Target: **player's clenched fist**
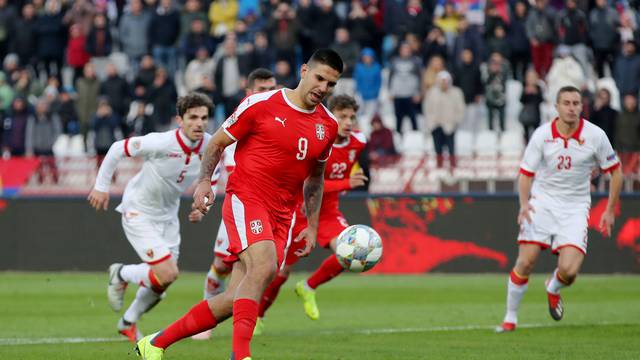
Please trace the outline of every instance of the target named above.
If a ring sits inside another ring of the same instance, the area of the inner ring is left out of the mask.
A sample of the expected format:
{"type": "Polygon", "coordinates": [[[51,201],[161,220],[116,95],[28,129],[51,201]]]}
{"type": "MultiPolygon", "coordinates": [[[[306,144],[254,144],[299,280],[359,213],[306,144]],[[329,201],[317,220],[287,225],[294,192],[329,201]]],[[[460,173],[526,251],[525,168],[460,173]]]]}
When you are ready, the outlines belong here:
{"type": "Polygon", "coordinates": [[[109,201],[109,194],[106,192],[102,192],[94,189],[90,193],[87,199],[92,207],[97,211],[102,210],[107,210],[109,201]]]}
{"type": "Polygon", "coordinates": [[[349,184],[352,189],[364,185],[367,180],[368,182],[368,177],[364,175],[364,173],[360,170],[351,175],[349,179],[349,184]]]}
{"type": "Polygon", "coordinates": [[[201,214],[206,215],[209,207],[213,205],[214,201],[214,194],[211,188],[210,181],[206,180],[205,182],[204,180],[199,182],[195,190],[193,197],[194,201],[192,205],[192,210],[198,210],[201,214]]]}
{"type": "Polygon", "coordinates": [[[203,219],[204,215],[197,210],[192,210],[189,215],[188,218],[191,223],[197,223],[201,221],[203,219]]]}

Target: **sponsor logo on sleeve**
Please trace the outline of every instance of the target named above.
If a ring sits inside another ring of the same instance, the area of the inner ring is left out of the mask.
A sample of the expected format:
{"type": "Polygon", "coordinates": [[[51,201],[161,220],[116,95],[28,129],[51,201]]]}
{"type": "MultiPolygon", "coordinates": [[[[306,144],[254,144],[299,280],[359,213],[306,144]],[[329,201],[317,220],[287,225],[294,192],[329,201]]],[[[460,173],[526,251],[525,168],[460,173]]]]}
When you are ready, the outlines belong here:
{"type": "Polygon", "coordinates": [[[608,161],[612,161],[616,159],[616,154],[614,153],[612,154],[608,156],[607,156],[606,160],[608,161]]]}

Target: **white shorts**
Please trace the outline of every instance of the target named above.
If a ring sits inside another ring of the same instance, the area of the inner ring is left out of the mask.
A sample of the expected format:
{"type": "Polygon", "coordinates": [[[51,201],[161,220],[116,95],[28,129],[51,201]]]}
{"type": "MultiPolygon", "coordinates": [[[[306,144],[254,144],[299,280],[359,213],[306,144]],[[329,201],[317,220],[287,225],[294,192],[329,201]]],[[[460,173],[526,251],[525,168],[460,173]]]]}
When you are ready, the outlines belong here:
{"type": "Polygon", "coordinates": [[[151,265],[159,263],[172,257],[177,262],[179,255],[179,246],[181,241],[180,232],[180,225],[178,219],[167,221],[155,221],[144,215],[134,212],[127,212],[122,214],[122,225],[126,236],[132,246],[142,260],[151,265]]]}
{"type": "Polygon", "coordinates": [[[560,248],[566,247],[570,246],[576,248],[586,255],[587,251],[588,235],[588,223],[589,209],[573,209],[570,211],[563,209],[556,209],[532,200],[531,203],[535,212],[531,213],[531,223],[525,220],[523,224],[521,224],[518,239],[519,244],[530,243],[539,245],[543,250],[551,247],[552,253],[557,254],[560,248]]]}
{"type": "Polygon", "coordinates": [[[214,248],[214,255],[224,258],[230,255],[228,250],[229,244],[229,240],[224,221],[221,221],[216,238],[214,248]]]}

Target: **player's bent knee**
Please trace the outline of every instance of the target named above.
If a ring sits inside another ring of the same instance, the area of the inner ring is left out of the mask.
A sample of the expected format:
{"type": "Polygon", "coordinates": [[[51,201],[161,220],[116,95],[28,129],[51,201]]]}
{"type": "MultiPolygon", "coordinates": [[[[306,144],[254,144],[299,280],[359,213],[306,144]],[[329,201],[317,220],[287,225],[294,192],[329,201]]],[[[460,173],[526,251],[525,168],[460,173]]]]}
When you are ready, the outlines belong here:
{"type": "Polygon", "coordinates": [[[217,273],[222,275],[223,274],[227,274],[231,272],[231,267],[229,266],[221,260],[216,259],[213,264],[213,266],[217,273]]]}
{"type": "Polygon", "coordinates": [[[516,262],[516,266],[515,266],[518,273],[522,275],[527,276],[532,273],[535,263],[536,262],[532,259],[519,257],[517,261],[516,262]]]}
{"type": "Polygon", "coordinates": [[[578,274],[578,270],[573,266],[559,265],[558,268],[558,272],[561,279],[561,280],[567,284],[572,284],[575,280],[578,274]]]}

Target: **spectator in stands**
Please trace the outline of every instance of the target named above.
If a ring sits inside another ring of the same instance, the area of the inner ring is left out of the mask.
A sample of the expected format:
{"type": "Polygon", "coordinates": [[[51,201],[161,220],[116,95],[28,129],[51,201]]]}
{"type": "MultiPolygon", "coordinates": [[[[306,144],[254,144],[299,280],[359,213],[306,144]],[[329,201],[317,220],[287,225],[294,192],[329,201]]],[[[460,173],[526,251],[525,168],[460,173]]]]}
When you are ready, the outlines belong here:
{"type": "Polygon", "coordinates": [[[148,34],[151,18],[151,14],[147,11],[143,10],[142,0],[131,0],[129,3],[129,9],[125,12],[120,21],[119,28],[119,39],[122,46],[122,51],[128,56],[130,65],[134,74],[137,72],[141,58],[149,52],[149,43],[148,34]]]}
{"type": "Polygon", "coordinates": [[[334,11],[333,0],[320,0],[317,2],[319,7],[316,20],[313,22],[312,26],[314,37],[314,44],[316,48],[324,48],[329,47],[334,40],[335,30],[340,26],[340,20],[334,11]]]}
{"type": "MultiPolygon", "coordinates": [[[[277,7],[273,12],[268,24],[267,29],[272,38],[272,42],[275,47],[277,60],[284,60],[288,62],[291,67],[295,66],[295,47],[297,43],[301,25],[298,21],[294,10],[287,2],[280,2],[277,7]]],[[[307,26],[311,26],[309,23],[307,26]]]]}
{"type": "Polygon", "coordinates": [[[172,0],[160,0],[160,4],[152,16],[149,28],[149,41],[152,48],[153,57],[158,64],[166,68],[171,76],[175,73],[177,62],[177,52],[175,46],[179,36],[180,28],[180,18],[179,13],[175,10],[172,0]]]}
{"type": "Polygon", "coordinates": [[[213,0],[210,5],[208,16],[211,24],[210,33],[214,37],[218,38],[233,30],[235,23],[238,18],[238,12],[239,8],[237,0],[213,0]]]}
{"type": "Polygon", "coordinates": [[[493,130],[493,120],[497,114],[501,131],[505,131],[506,86],[506,82],[508,75],[507,67],[504,66],[504,58],[498,53],[492,53],[489,59],[487,70],[484,80],[485,90],[485,96],[488,113],[487,112],[489,130],[493,130]]]}
{"type": "Polygon", "coordinates": [[[360,128],[362,132],[368,135],[370,131],[369,121],[378,110],[378,99],[382,83],[382,68],[376,57],[374,50],[370,48],[364,48],[361,53],[360,61],[355,66],[354,73],[354,77],[356,84],[356,91],[358,95],[362,100],[361,112],[359,118],[363,120],[360,124],[360,128]]]}
{"type": "Polygon", "coordinates": [[[632,173],[637,173],[640,162],[640,112],[638,112],[638,101],[636,93],[623,95],[623,110],[619,115],[617,120],[615,136],[616,144],[616,150],[620,153],[621,161],[623,165],[623,171],[625,174],[632,173]]]}
{"type": "Polygon", "coordinates": [[[440,169],[443,165],[443,150],[446,146],[449,156],[450,167],[454,168],[456,165],[454,136],[457,128],[464,118],[465,110],[465,101],[463,93],[459,88],[452,85],[452,78],[448,71],[441,71],[436,78],[436,85],[429,90],[423,102],[423,112],[428,117],[428,126],[424,127],[431,130],[432,135],[437,156],[437,165],[440,169]]]}
{"type": "Polygon", "coordinates": [[[156,66],[152,56],[146,55],[143,56],[140,64],[140,68],[134,80],[134,93],[136,97],[141,98],[147,98],[149,95],[149,91],[152,85],[155,78],[156,70],[156,66]]]}
{"type": "MultiPolygon", "coordinates": [[[[315,50],[314,41],[314,31],[313,26],[318,10],[312,0],[299,0],[296,10],[296,15],[297,23],[299,26],[297,33],[298,37],[298,41],[302,52],[302,59],[309,59],[315,50]]],[[[269,31],[274,25],[272,18],[269,19],[270,24],[269,31]]],[[[273,34],[272,30],[267,33],[273,34]]],[[[274,36],[273,40],[276,40],[274,36]]]]}
{"type": "Polygon", "coordinates": [[[480,118],[479,114],[481,110],[480,102],[484,89],[479,63],[475,60],[473,51],[470,49],[464,49],[461,54],[460,65],[455,69],[454,76],[454,85],[461,89],[464,95],[466,107],[464,124],[468,125],[467,127],[473,131],[477,131],[477,120],[480,118]]]}
{"type": "Polygon", "coordinates": [[[27,66],[34,70],[37,64],[36,51],[37,40],[36,35],[36,18],[35,7],[30,3],[26,3],[22,8],[22,16],[15,19],[13,31],[11,36],[9,39],[9,52],[17,54],[19,57],[20,65],[23,67],[27,66]]]}
{"type": "Polygon", "coordinates": [[[88,0],[75,0],[72,4],[71,9],[67,10],[63,18],[63,21],[66,26],[69,27],[77,24],[84,35],[88,35],[92,25],[95,16],[97,12],[95,7],[92,1],[88,0]]]}
{"type": "Polygon", "coordinates": [[[387,161],[397,155],[393,139],[393,135],[392,131],[384,126],[381,119],[377,113],[371,120],[371,125],[372,131],[367,145],[370,159],[373,164],[382,164],[387,163],[387,161]]]}
{"type": "Polygon", "coordinates": [[[561,45],[557,48],[556,55],[557,55],[547,76],[546,80],[548,87],[548,92],[546,98],[551,100],[555,99],[555,95],[560,88],[564,86],[571,85],[581,89],[586,85],[587,79],[580,65],[571,54],[571,49],[565,45],[561,45]]]}
{"type": "Polygon", "coordinates": [[[206,50],[208,54],[212,54],[215,50],[213,39],[211,38],[206,30],[206,23],[201,19],[193,19],[189,32],[184,36],[182,44],[182,52],[185,58],[187,64],[196,58],[196,54],[202,47],[206,50]]]}
{"type": "Polygon", "coordinates": [[[132,101],[126,120],[126,126],[129,131],[127,136],[142,136],[155,131],[155,126],[152,115],[153,107],[141,100],[132,101]]]}
{"type": "Polygon", "coordinates": [[[107,25],[107,17],[103,14],[96,14],[92,26],[87,39],[86,50],[94,58],[106,58],[111,53],[112,43],[111,32],[107,25]]]}
{"type": "Polygon", "coordinates": [[[585,14],[577,6],[577,0],[566,0],[566,8],[560,11],[556,19],[556,32],[559,43],[570,47],[573,56],[577,59],[581,66],[584,73],[589,75],[591,66],[589,60],[589,50],[587,46],[588,36],[588,22],[585,14]]]}
{"type": "Polygon", "coordinates": [[[254,42],[253,51],[249,55],[251,59],[249,61],[251,69],[262,68],[271,69],[274,67],[276,60],[276,54],[273,48],[270,46],[268,37],[266,33],[262,32],[257,32],[254,38],[254,42]]]}
{"type": "Polygon", "coordinates": [[[25,155],[26,149],[25,139],[26,135],[26,128],[30,118],[33,117],[33,112],[24,98],[20,97],[16,97],[12,102],[6,117],[3,122],[3,128],[2,151],[3,158],[7,158],[13,156],[21,156],[25,155]]]}
{"type": "Polygon", "coordinates": [[[275,73],[276,83],[278,87],[282,87],[292,89],[296,87],[298,82],[296,76],[291,72],[291,68],[288,62],[284,60],[279,60],[276,64],[275,69],[275,73]]]}
{"type": "Polygon", "coordinates": [[[86,141],[88,132],[90,128],[90,121],[97,108],[97,100],[99,92],[100,83],[96,76],[96,75],[93,63],[87,63],[84,68],[83,75],[76,83],[76,87],[78,94],[76,103],[78,116],[80,125],[80,132],[86,141]]]}
{"type": "Polygon", "coordinates": [[[625,41],[621,54],[616,58],[614,68],[614,77],[617,87],[621,94],[637,94],[640,89],[640,56],[636,52],[636,45],[634,41],[625,41]]]}
{"type": "Polygon", "coordinates": [[[523,126],[525,143],[529,143],[528,142],[535,129],[540,125],[541,119],[540,105],[544,102],[542,87],[540,85],[540,80],[535,70],[530,69],[526,72],[525,81],[520,99],[522,106],[518,119],[523,126]]]}
{"type": "Polygon", "coordinates": [[[209,58],[209,53],[206,47],[200,47],[196,54],[196,58],[189,62],[186,68],[184,76],[185,86],[188,91],[193,91],[201,87],[205,76],[210,76],[213,74],[215,65],[213,59],[209,58]]]}
{"type": "Polygon", "coordinates": [[[530,45],[525,26],[527,15],[527,7],[526,3],[522,1],[518,1],[515,5],[514,10],[508,30],[508,38],[511,50],[510,62],[513,70],[513,77],[520,82],[524,82],[526,72],[531,57],[530,52],[530,45]]]}
{"type": "Polygon", "coordinates": [[[447,43],[452,44],[457,34],[458,24],[460,20],[463,16],[457,11],[453,2],[447,1],[444,5],[444,9],[443,13],[435,18],[434,24],[437,28],[441,29],[447,39],[447,43]]]}
{"type": "Polygon", "coordinates": [[[429,29],[433,26],[431,16],[432,13],[427,9],[425,9],[421,0],[408,0],[407,2],[405,19],[407,32],[416,34],[419,39],[424,39],[429,29]]]}
{"type": "Polygon", "coordinates": [[[239,19],[243,19],[248,16],[256,15],[260,15],[260,0],[239,0],[239,4],[238,17],[239,19]]]}
{"type": "Polygon", "coordinates": [[[25,137],[26,156],[36,156],[40,159],[40,164],[37,170],[39,183],[43,183],[46,174],[51,173],[54,183],[58,183],[58,178],[57,169],[53,152],[53,146],[58,137],[62,132],[62,127],[59,116],[55,113],[50,111],[48,102],[44,99],[39,99],[36,105],[35,115],[28,118],[25,137]]]}
{"type": "Polygon", "coordinates": [[[44,91],[43,87],[38,80],[33,78],[30,71],[26,69],[24,69],[19,72],[18,80],[14,83],[13,88],[15,96],[19,96],[28,99],[34,99],[40,97],[44,91]]]}
{"type": "MultiPolygon", "coordinates": [[[[180,19],[181,24],[180,37],[182,42],[186,37],[193,29],[193,23],[195,19],[201,22],[203,28],[202,31],[208,34],[209,26],[207,14],[202,9],[201,0],[187,0],[184,4],[181,12],[180,19]]],[[[186,61],[189,62],[193,57],[186,61]]],[[[213,49],[209,49],[211,53],[213,49]]],[[[193,55],[195,56],[195,52],[193,55]]]]}
{"type": "Polygon", "coordinates": [[[222,44],[222,49],[223,53],[221,58],[217,61],[214,75],[215,85],[218,93],[216,97],[223,104],[224,108],[225,117],[229,116],[235,108],[235,96],[241,88],[239,84],[241,78],[243,74],[243,69],[247,59],[237,53],[237,44],[234,37],[228,36],[222,44]]]}
{"type": "Polygon", "coordinates": [[[73,71],[73,82],[75,83],[82,75],[84,66],[91,60],[91,54],[88,53],[86,49],[86,37],[80,25],[74,23],[69,30],[69,37],[66,50],[67,65],[71,67],[73,71]]]}
{"type": "Polygon", "coordinates": [[[616,10],[611,6],[609,6],[607,0],[595,0],[596,6],[591,11],[589,15],[589,31],[591,43],[594,52],[595,60],[595,65],[598,77],[605,77],[604,69],[605,63],[612,67],[618,43],[618,28],[620,24],[620,17],[616,10]]]}
{"type": "Polygon", "coordinates": [[[99,95],[105,98],[109,103],[113,111],[119,118],[123,119],[128,112],[130,99],[130,87],[127,81],[122,77],[120,75],[116,66],[112,63],[108,63],[106,66],[106,78],[100,83],[99,95]]]}
{"type": "Polygon", "coordinates": [[[62,21],[61,7],[58,0],[47,0],[44,14],[38,17],[36,24],[37,49],[36,54],[42,68],[47,76],[53,74],[61,79],[62,66],[64,54],[66,35],[66,30],[62,21]]]}
{"type": "Polygon", "coordinates": [[[352,39],[363,48],[368,47],[373,49],[377,48],[376,43],[376,39],[379,34],[373,19],[366,11],[363,4],[359,1],[354,1],[352,4],[351,10],[346,21],[346,25],[349,30],[352,39]]]}
{"type": "Polygon", "coordinates": [[[75,135],[80,132],[79,125],[79,120],[74,99],[73,100],[74,93],[72,88],[63,88],[60,93],[58,98],[52,105],[52,111],[57,114],[61,122],[62,130],[66,134],[71,135],[75,135]]]}
{"type": "Polygon", "coordinates": [[[484,27],[484,33],[487,39],[491,38],[495,33],[495,28],[499,26],[504,28],[508,25],[500,14],[498,9],[496,5],[496,1],[492,0],[487,2],[486,7],[486,13],[484,27]]]}
{"type": "Polygon", "coordinates": [[[93,116],[91,122],[91,128],[95,153],[98,158],[99,165],[112,144],[117,140],[122,137],[120,131],[120,119],[113,113],[111,108],[107,99],[103,98],[98,100],[98,106],[96,112],[93,116]]]}
{"type": "Polygon", "coordinates": [[[527,33],[531,46],[531,56],[534,67],[540,77],[544,78],[551,67],[554,44],[555,31],[554,30],[555,18],[553,12],[547,5],[547,0],[535,0],[535,6],[531,8],[527,17],[526,26],[527,33]]]}
{"type": "Polygon", "coordinates": [[[15,92],[13,88],[8,84],[6,80],[6,76],[4,72],[0,72],[0,115],[7,114],[12,105],[15,96],[15,92]]]}
{"type": "Polygon", "coordinates": [[[335,95],[344,94],[351,96],[353,96],[355,91],[355,84],[353,78],[353,72],[360,55],[360,50],[359,45],[350,39],[350,34],[346,27],[339,27],[335,32],[335,41],[330,47],[339,54],[343,61],[344,66],[343,71],[334,92],[335,95]]]}
{"type": "Polygon", "coordinates": [[[402,124],[405,116],[409,117],[413,131],[417,130],[416,111],[416,104],[419,104],[421,98],[420,93],[420,81],[421,63],[419,58],[412,54],[409,44],[402,42],[399,47],[399,55],[393,58],[390,64],[389,87],[389,92],[393,100],[396,119],[396,130],[402,134],[402,124]]]}
{"type": "Polygon", "coordinates": [[[473,27],[469,25],[469,21],[463,17],[458,24],[458,34],[453,45],[453,50],[452,54],[453,64],[452,63],[454,69],[462,65],[462,52],[468,49],[472,51],[473,58],[478,60],[482,58],[484,49],[484,42],[482,36],[477,27],[473,27]]]}
{"type": "Polygon", "coordinates": [[[498,53],[502,55],[504,59],[509,59],[511,55],[511,51],[510,44],[507,38],[505,29],[503,25],[496,25],[494,29],[493,35],[488,38],[486,47],[489,54],[494,53],[498,53]]]}
{"type": "Polygon", "coordinates": [[[10,41],[10,37],[12,34],[14,22],[17,16],[16,12],[13,5],[9,4],[7,0],[0,0],[0,59],[2,59],[7,55],[10,41]]]}
{"type": "Polygon", "coordinates": [[[616,123],[618,116],[618,112],[611,107],[611,94],[605,87],[597,91],[597,96],[595,100],[594,108],[589,120],[603,130],[606,134],[613,147],[616,148],[615,139],[616,141],[616,123]]]}
{"type": "Polygon", "coordinates": [[[422,56],[423,56],[424,64],[429,64],[432,58],[436,56],[446,59],[448,52],[447,44],[447,40],[442,30],[437,27],[432,28],[428,34],[423,47],[423,51],[422,56]]]}
{"type": "Polygon", "coordinates": [[[148,101],[154,108],[152,116],[157,131],[166,131],[173,127],[174,118],[176,114],[175,102],[177,101],[177,91],[175,87],[174,82],[169,79],[168,71],[162,67],[157,68],[153,84],[149,90],[148,101]]]}

